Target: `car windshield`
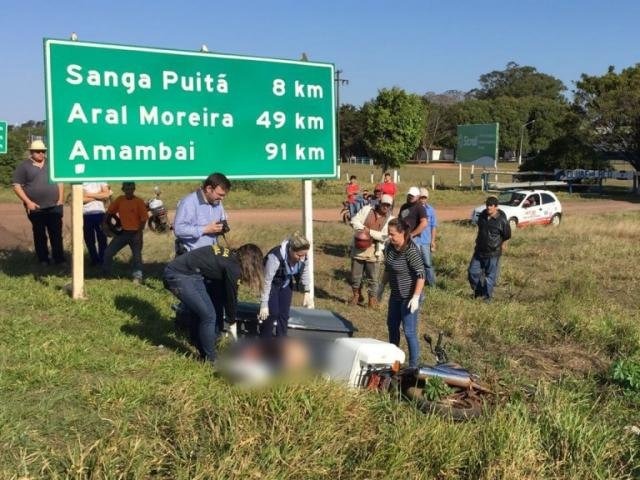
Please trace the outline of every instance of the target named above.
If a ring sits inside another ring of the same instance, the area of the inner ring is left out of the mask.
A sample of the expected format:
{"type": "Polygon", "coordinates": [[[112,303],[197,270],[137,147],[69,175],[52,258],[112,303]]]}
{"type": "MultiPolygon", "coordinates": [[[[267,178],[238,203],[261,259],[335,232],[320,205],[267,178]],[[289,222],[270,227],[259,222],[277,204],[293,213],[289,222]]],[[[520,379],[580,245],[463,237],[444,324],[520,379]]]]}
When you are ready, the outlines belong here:
{"type": "Polygon", "coordinates": [[[524,194],[515,192],[503,192],[499,194],[498,199],[500,205],[515,206],[520,205],[525,196],[524,194]]]}

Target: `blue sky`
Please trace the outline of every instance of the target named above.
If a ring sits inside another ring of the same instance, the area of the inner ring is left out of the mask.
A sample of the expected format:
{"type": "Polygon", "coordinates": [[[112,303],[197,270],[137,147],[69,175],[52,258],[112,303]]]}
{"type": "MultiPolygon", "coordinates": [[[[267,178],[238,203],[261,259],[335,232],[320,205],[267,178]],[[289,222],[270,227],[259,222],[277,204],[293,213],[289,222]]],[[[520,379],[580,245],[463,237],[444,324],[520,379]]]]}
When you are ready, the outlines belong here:
{"type": "Polygon", "coordinates": [[[563,81],[570,91],[582,73],[601,75],[612,64],[619,71],[640,61],[640,2],[635,0],[564,0],[512,1],[492,0],[470,1],[381,1],[328,0],[310,2],[288,0],[256,1],[232,0],[222,1],[208,0],[102,1],[33,0],[26,2],[4,2],[0,12],[0,119],[13,124],[45,118],[42,38],[67,38],[74,30],[82,41],[123,44],[197,51],[203,42],[214,52],[293,59],[299,59],[303,51],[314,61],[334,63],[350,83],[339,90],[341,103],[361,104],[375,97],[379,89],[398,86],[412,93],[441,92],[451,89],[467,91],[478,86],[479,75],[495,70],[502,70],[509,61],[532,66],[563,81]]]}

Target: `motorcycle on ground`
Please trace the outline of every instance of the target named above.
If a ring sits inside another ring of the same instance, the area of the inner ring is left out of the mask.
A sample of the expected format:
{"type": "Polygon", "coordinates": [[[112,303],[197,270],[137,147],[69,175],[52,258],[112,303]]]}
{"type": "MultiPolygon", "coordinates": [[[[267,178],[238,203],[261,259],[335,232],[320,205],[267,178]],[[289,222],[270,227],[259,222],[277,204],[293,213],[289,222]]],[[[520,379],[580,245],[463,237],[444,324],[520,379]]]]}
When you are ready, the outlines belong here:
{"type": "Polygon", "coordinates": [[[431,413],[460,421],[473,419],[481,416],[493,400],[494,394],[485,386],[481,384],[477,375],[457,364],[449,361],[443,342],[444,332],[439,332],[437,343],[433,347],[431,337],[425,334],[424,338],[436,360],[435,365],[422,364],[415,368],[401,368],[397,365],[390,367],[368,369],[361,377],[360,386],[370,390],[385,392],[413,401],[418,409],[425,413],[431,413]]]}

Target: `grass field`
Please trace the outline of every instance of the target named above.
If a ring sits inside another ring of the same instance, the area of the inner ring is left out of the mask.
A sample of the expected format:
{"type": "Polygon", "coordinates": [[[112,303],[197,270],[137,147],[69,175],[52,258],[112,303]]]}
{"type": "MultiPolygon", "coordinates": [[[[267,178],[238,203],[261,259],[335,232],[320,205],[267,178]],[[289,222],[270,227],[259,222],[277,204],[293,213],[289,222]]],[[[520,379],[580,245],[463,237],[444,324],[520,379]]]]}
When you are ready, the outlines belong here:
{"type": "MultiPolygon", "coordinates": [[[[230,209],[243,208],[296,208],[301,204],[302,186],[299,180],[281,180],[277,181],[261,181],[233,182],[232,193],[225,202],[225,206],[230,209]]],[[[331,207],[339,208],[345,197],[345,187],[349,173],[357,175],[362,188],[368,188],[371,193],[375,184],[381,181],[382,173],[379,168],[372,169],[370,166],[342,164],[340,180],[319,180],[314,182],[314,206],[318,208],[331,207]],[[374,175],[374,182],[370,183],[371,175],[374,175]]],[[[417,184],[431,187],[431,175],[434,175],[436,185],[444,191],[452,191],[458,187],[458,168],[443,168],[431,169],[423,165],[405,165],[399,172],[400,177],[399,190],[402,194],[412,185],[417,184]]],[[[199,186],[199,182],[158,182],[165,204],[169,208],[174,208],[179,199],[199,186]]],[[[477,174],[475,192],[459,192],[455,195],[449,194],[439,198],[440,202],[448,203],[460,201],[459,193],[473,201],[483,197],[478,188],[480,180],[477,174]]],[[[153,197],[154,182],[138,182],[136,194],[145,200],[153,197]]],[[[19,202],[9,187],[0,188],[0,202],[19,202]]],[[[465,167],[465,189],[469,188],[469,169],[465,167]]],[[[120,184],[113,182],[112,187],[116,195],[120,194],[120,184]]],[[[71,189],[67,184],[65,192],[70,193],[71,189]]],[[[507,164],[512,168],[513,164],[507,164]]]]}
{"type": "MultiPolygon", "coordinates": [[[[450,357],[479,373],[498,395],[496,405],[482,419],[462,424],[420,413],[409,402],[399,402],[374,393],[350,391],[318,379],[277,385],[251,392],[234,387],[194,360],[190,344],[173,330],[170,306],[175,300],[164,290],[158,275],[173,253],[170,237],[145,233],[146,286],[134,286],[127,277],[127,265],[117,265],[123,278],[104,280],[87,270],[86,301],[71,301],[65,290],[69,277],[62,271],[37,269],[28,253],[2,252],[0,279],[0,479],[71,478],[78,479],[349,478],[520,479],[545,478],[638,478],[640,474],[640,437],[629,429],[640,424],[640,322],[636,260],[640,255],[640,214],[632,213],[587,218],[567,218],[559,228],[535,228],[516,231],[504,259],[495,303],[488,305],[471,300],[465,274],[476,231],[466,225],[441,224],[436,262],[438,285],[429,295],[420,315],[420,333],[444,330],[451,336],[450,357]]],[[[360,335],[386,339],[385,312],[344,305],[349,292],[347,246],[351,233],[345,225],[315,224],[317,307],[337,311],[354,322],[360,335]]],[[[262,229],[233,228],[229,242],[234,246],[252,240],[266,251],[299,225],[276,225],[262,229]]],[[[241,299],[256,301],[252,293],[242,290],[241,299]]]]}
{"type": "MultiPolygon", "coordinates": [[[[431,202],[436,206],[448,206],[466,204],[481,203],[487,195],[480,190],[480,168],[476,169],[472,186],[469,167],[463,167],[462,187],[459,183],[458,165],[448,164],[427,165],[407,164],[398,170],[400,180],[398,184],[399,198],[403,198],[409,187],[414,185],[425,186],[430,189],[433,181],[436,191],[431,196],[431,202]]],[[[298,180],[271,180],[267,181],[233,181],[232,193],[225,200],[226,209],[259,208],[300,208],[302,201],[302,182],[298,180]]],[[[314,208],[334,208],[339,209],[345,198],[345,186],[350,173],[357,176],[362,189],[368,189],[371,193],[375,184],[381,181],[382,173],[380,169],[368,166],[342,163],[341,168],[341,180],[315,180],[313,202],[314,208]]],[[[138,182],[136,194],[146,200],[154,197],[154,185],[160,186],[161,196],[168,209],[174,209],[179,199],[199,186],[199,182],[138,182]]],[[[608,194],[625,195],[629,188],[629,182],[609,181],[606,186],[608,194]]],[[[0,187],[0,202],[19,203],[18,199],[9,187],[0,187]]],[[[562,190],[559,194],[561,200],[570,198],[576,200],[590,196],[599,197],[600,195],[569,194],[562,190]]],[[[500,163],[499,171],[517,171],[517,163],[500,163]]],[[[116,196],[121,194],[119,183],[112,183],[112,188],[116,196]]],[[[70,196],[71,188],[67,184],[65,193],[70,196]]]]}

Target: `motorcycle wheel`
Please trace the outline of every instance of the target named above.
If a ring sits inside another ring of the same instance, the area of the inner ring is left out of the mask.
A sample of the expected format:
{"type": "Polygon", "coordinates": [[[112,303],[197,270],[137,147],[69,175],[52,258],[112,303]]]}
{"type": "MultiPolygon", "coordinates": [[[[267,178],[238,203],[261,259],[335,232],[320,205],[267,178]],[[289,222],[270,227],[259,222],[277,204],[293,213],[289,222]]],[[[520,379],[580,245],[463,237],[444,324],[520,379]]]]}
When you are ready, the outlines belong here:
{"type": "Polygon", "coordinates": [[[166,223],[161,221],[152,215],[148,220],[147,224],[149,229],[155,233],[164,233],[168,228],[167,224],[166,223]]]}
{"type": "Polygon", "coordinates": [[[415,401],[418,409],[424,413],[437,415],[442,417],[449,418],[455,421],[464,421],[474,419],[482,416],[485,411],[485,402],[482,396],[473,391],[463,390],[436,401],[430,401],[423,396],[422,389],[412,387],[407,391],[407,395],[415,401]]]}
{"type": "Polygon", "coordinates": [[[149,218],[147,224],[149,229],[154,232],[157,232],[157,225],[155,220],[153,216],[149,218]]]}

